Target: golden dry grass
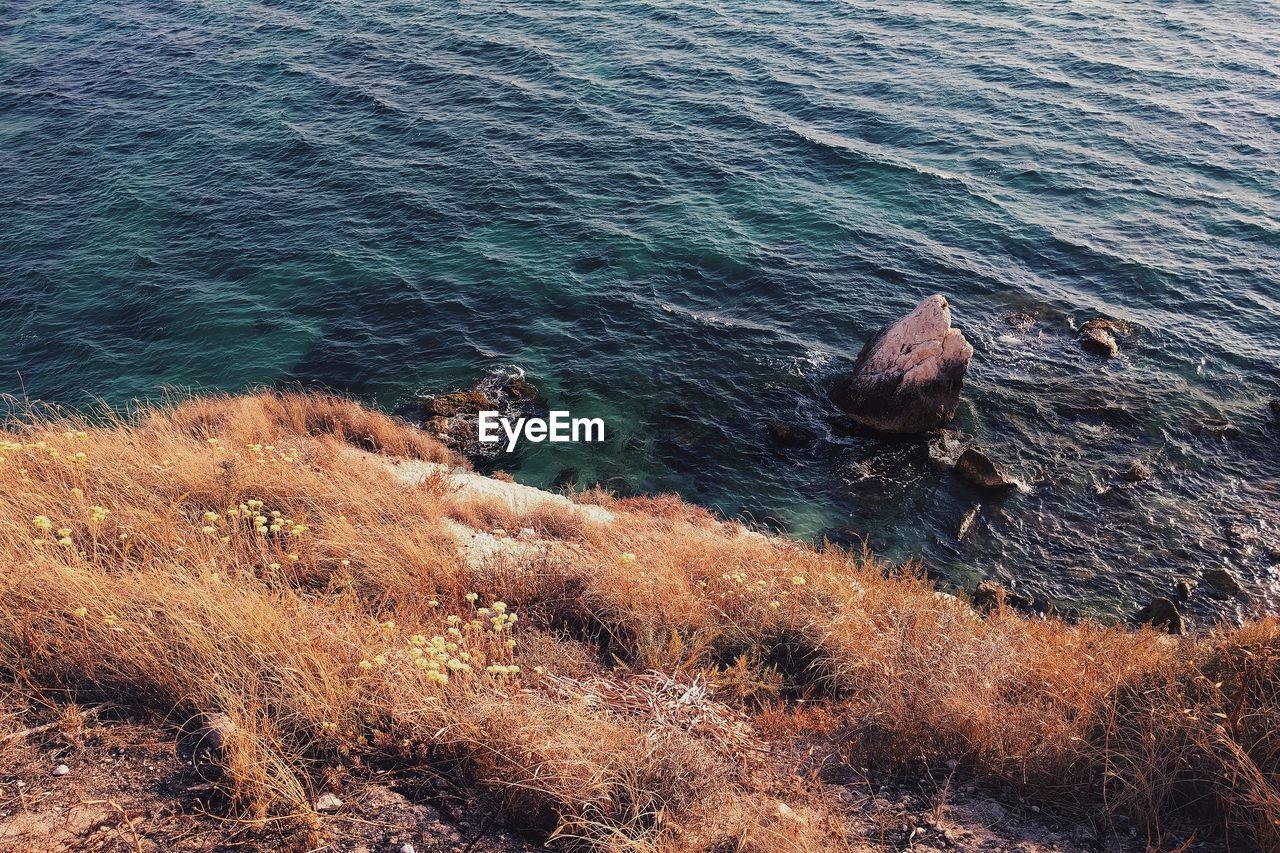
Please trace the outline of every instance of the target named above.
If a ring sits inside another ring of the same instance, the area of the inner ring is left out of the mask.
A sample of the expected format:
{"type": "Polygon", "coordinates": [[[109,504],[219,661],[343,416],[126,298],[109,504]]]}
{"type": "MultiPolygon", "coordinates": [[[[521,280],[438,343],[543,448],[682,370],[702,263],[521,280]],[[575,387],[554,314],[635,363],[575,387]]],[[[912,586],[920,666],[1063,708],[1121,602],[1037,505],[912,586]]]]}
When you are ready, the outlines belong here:
{"type": "Polygon", "coordinates": [[[853,766],[892,767],[954,759],[976,776],[1012,783],[1065,809],[1106,805],[1157,826],[1188,819],[1265,845],[1279,845],[1280,626],[1270,620],[1196,640],[996,613],[986,618],[906,570],[894,571],[866,556],[822,551],[759,536],[670,498],[618,500],[597,492],[577,497],[616,514],[606,525],[554,504],[519,513],[500,500],[455,494],[442,474],[408,486],[386,467],[354,460],[351,448],[436,463],[452,460],[432,438],[354,403],[326,396],[264,395],[190,400],[119,417],[82,418],[22,410],[0,437],[0,554],[0,656],[14,690],[49,701],[117,704],[165,716],[176,728],[218,713],[235,723],[220,759],[233,808],[241,818],[293,821],[315,835],[322,830],[310,806],[323,780],[369,767],[432,767],[489,790],[506,819],[521,828],[600,849],[845,849],[850,831],[813,786],[782,778],[772,761],[734,752],[697,732],[564,697],[549,676],[578,678],[652,670],[705,676],[724,700],[752,714],[761,746],[784,753],[798,732],[820,728],[853,766]],[[458,523],[479,530],[532,528],[536,544],[472,562],[456,536],[458,523]],[[779,820],[778,799],[787,800],[803,819],[779,820]]]}

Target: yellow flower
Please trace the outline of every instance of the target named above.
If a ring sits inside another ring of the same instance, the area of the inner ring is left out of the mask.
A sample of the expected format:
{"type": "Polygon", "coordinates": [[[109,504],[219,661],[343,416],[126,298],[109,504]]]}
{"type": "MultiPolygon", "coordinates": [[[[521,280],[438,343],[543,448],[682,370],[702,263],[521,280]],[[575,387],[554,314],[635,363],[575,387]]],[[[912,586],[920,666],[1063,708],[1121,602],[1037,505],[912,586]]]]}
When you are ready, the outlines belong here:
{"type": "Polygon", "coordinates": [[[474,592],[468,592],[464,597],[467,602],[474,604],[478,599],[478,594],[474,592]]]}
{"type": "Polygon", "coordinates": [[[74,541],[69,537],[63,537],[58,540],[58,544],[59,544],[65,547],[74,547],[74,541]]]}
{"type": "Polygon", "coordinates": [[[299,561],[299,555],[295,553],[287,555],[288,562],[295,563],[299,561]]]}
{"type": "Polygon", "coordinates": [[[33,518],[33,525],[38,529],[46,532],[51,530],[53,526],[51,520],[46,516],[40,515],[33,518]]]}
{"type": "Polygon", "coordinates": [[[71,493],[74,497],[79,498],[83,498],[83,492],[80,488],[76,487],[76,488],[71,489],[71,493]]]}
{"type": "Polygon", "coordinates": [[[619,557],[619,563],[624,566],[634,564],[637,559],[635,554],[631,552],[624,552],[619,557]]]}
{"type": "Polygon", "coordinates": [[[392,631],[396,629],[396,624],[394,620],[386,620],[381,626],[384,630],[388,631],[392,631]]]}
{"type": "Polygon", "coordinates": [[[86,607],[81,606],[72,611],[73,615],[79,618],[83,619],[88,615],[88,611],[86,607]]]}
{"type": "Polygon", "coordinates": [[[69,537],[72,533],[71,528],[63,527],[58,530],[57,532],[60,537],[69,537]]]}
{"type": "Polygon", "coordinates": [[[202,520],[207,524],[212,524],[219,520],[219,513],[212,511],[205,511],[202,515],[202,520]]]}
{"type": "Polygon", "coordinates": [[[796,586],[804,586],[806,583],[806,579],[802,576],[797,575],[792,578],[792,584],[796,586]]]}
{"type": "Polygon", "coordinates": [[[367,671],[371,670],[373,668],[373,664],[368,660],[361,660],[358,665],[360,669],[367,671]]]}
{"type": "Polygon", "coordinates": [[[374,663],[378,666],[385,666],[387,663],[387,659],[384,655],[380,654],[374,657],[374,663]]]}
{"type": "Polygon", "coordinates": [[[202,528],[202,532],[207,535],[216,536],[218,532],[217,528],[211,525],[207,525],[202,528]]]}
{"type": "Polygon", "coordinates": [[[109,513],[108,509],[99,505],[90,506],[91,514],[91,520],[96,523],[99,523],[105,520],[109,513]]]}
{"type": "Polygon", "coordinates": [[[439,606],[439,603],[437,599],[432,599],[427,602],[428,607],[435,608],[439,606]]]}
{"type": "Polygon", "coordinates": [[[87,461],[87,456],[83,451],[75,453],[75,460],[82,463],[87,461]]]}

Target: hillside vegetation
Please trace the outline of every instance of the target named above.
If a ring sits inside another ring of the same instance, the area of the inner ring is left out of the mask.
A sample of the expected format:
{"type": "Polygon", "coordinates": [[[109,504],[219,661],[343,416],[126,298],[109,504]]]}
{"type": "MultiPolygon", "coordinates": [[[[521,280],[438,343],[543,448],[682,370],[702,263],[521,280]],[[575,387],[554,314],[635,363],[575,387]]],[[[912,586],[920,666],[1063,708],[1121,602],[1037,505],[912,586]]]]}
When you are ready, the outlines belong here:
{"type": "Polygon", "coordinates": [[[500,489],[459,489],[448,452],[424,433],[347,401],[326,396],[266,395],[196,399],[94,420],[23,408],[0,434],[0,664],[13,708],[111,707],[117,713],[164,721],[176,738],[201,731],[239,838],[287,825],[303,850],[341,831],[313,809],[317,796],[371,772],[444,774],[478,790],[509,828],[567,846],[635,850],[840,850],[860,845],[849,814],[827,795],[823,775],[799,771],[815,743],[837,764],[877,774],[948,763],[979,782],[1009,786],[1060,814],[1106,812],[1135,821],[1154,839],[1175,823],[1229,835],[1241,847],[1280,848],[1280,626],[1270,620],[1193,639],[1024,617],[1001,609],[984,617],[911,571],[834,549],[820,550],[750,532],[669,497],[624,500],[590,492],[566,501],[511,502],[500,489]]]}

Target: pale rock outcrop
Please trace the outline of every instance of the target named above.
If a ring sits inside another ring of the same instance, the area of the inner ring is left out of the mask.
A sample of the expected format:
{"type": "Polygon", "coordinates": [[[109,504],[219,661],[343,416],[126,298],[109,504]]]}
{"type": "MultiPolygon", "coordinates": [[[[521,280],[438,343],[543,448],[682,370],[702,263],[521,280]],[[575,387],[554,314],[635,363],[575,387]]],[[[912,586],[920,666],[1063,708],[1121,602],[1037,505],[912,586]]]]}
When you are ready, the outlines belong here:
{"type": "Polygon", "coordinates": [[[865,344],[854,365],[852,372],[838,380],[830,392],[830,398],[845,414],[862,425],[884,432],[907,434],[927,432],[945,426],[953,417],[973,349],[959,330],[951,327],[950,309],[945,296],[933,295],[922,301],[914,310],[891,325],[881,329],[865,344]]]}

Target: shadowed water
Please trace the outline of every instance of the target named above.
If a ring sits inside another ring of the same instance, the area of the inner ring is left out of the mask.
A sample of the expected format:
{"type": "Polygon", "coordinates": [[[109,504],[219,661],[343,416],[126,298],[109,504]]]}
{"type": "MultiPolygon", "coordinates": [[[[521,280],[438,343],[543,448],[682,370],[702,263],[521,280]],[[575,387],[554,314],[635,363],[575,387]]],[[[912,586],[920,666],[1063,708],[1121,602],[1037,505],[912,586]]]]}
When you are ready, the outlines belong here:
{"type": "Polygon", "coordinates": [[[156,396],[164,386],[232,390],[299,382],[344,390],[390,408],[419,391],[463,386],[508,364],[522,367],[557,407],[608,420],[607,446],[528,446],[505,466],[530,484],[606,482],[623,491],[675,490],[692,500],[810,538],[825,533],[899,559],[915,555],[960,585],[988,575],[1089,611],[1124,611],[1177,576],[1224,564],[1248,581],[1253,604],[1199,596],[1191,611],[1201,619],[1270,605],[1280,589],[1280,436],[1265,401],[1280,394],[1280,12],[1271,2],[785,2],[767,3],[567,2],[41,2],[9,0],[0,18],[0,391],[71,404],[156,396]],[[1006,499],[984,499],[935,469],[919,443],[884,442],[852,431],[824,403],[824,389],[872,331],[935,291],[945,293],[977,351],[959,420],[1029,485],[1006,499]],[[1109,363],[1078,351],[1071,326],[1098,314],[1132,320],[1139,331],[1109,363]],[[815,437],[803,447],[774,448],[763,429],[770,418],[798,424],[815,437]],[[1156,476],[1135,486],[1115,477],[1133,459],[1146,459],[1156,476]],[[1206,415],[1235,422],[1237,439],[1195,433],[1206,415]],[[983,505],[973,534],[960,543],[955,525],[976,502],[983,505]],[[1002,322],[1007,311],[1031,312],[1040,322],[1026,334],[1002,322]]]}

